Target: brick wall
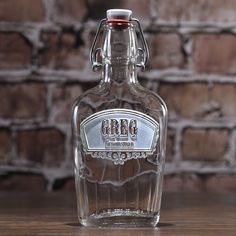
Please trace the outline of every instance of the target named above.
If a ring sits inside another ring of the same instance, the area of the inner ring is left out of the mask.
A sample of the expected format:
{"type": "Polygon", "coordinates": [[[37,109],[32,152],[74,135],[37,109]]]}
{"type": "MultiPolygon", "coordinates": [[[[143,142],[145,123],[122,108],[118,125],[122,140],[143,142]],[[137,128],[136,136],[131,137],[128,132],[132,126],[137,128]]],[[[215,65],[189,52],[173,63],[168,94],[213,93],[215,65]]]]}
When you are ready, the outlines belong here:
{"type": "Polygon", "coordinates": [[[193,1],[189,0],[176,1],[170,0],[120,0],[116,1],[84,0],[1,0],[0,5],[0,190],[30,190],[34,191],[74,189],[73,176],[73,160],[71,154],[70,123],[70,111],[73,100],[84,91],[93,86],[99,81],[99,75],[91,71],[89,60],[89,51],[99,19],[104,17],[106,8],[129,8],[133,10],[135,17],[141,19],[149,46],[151,56],[147,70],[140,74],[140,79],[145,86],[159,93],[167,103],[169,110],[169,127],[167,147],[167,159],[164,191],[191,191],[236,192],[236,42],[236,0],[208,0],[193,1]]]}

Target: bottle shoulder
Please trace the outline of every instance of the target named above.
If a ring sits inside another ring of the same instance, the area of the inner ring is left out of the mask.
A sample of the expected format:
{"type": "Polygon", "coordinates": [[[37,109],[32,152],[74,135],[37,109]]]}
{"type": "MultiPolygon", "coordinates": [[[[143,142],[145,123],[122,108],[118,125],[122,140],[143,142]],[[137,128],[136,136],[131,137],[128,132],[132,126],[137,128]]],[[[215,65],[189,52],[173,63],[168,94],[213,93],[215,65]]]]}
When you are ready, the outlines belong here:
{"type": "Polygon", "coordinates": [[[155,92],[146,88],[139,84],[139,85],[134,88],[135,91],[137,91],[137,93],[141,95],[141,97],[145,102],[145,103],[147,106],[147,108],[154,110],[164,109],[167,113],[167,108],[166,104],[162,98],[155,92]]]}
{"type": "Polygon", "coordinates": [[[103,91],[99,85],[98,85],[94,87],[89,89],[76,98],[72,106],[74,111],[75,107],[80,107],[81,105],[81,104],[89,102],[89,100],[94,99],[96,99],[102,95],[103,91]]]}
{"type": "Polygon", "coordinates": [[[136,110],[152,116],[163,116],[167,116],[167,109],[165,104],[161,97],[153,91],[149,90],[137,83],[133,84],[124,83],[116,84],[110,84],[100,83],[99,85],[87,91],[79,97],[78,97],[74,103],[73,110],[73,114],[79,115],[85,118],[90,115],[96,112],[109,109],[123,108],[127,109],[136,110]]]}

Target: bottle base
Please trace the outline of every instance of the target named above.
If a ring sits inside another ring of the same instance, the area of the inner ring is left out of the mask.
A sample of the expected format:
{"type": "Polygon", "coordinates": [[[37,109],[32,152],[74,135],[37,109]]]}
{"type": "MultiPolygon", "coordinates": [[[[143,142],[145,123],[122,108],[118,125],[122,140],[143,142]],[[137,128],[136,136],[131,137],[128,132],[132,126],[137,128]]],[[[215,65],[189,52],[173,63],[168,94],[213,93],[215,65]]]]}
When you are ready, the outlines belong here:
{"type": "Polygon", "coordinates": [[[158,223],[160,218],[159,213],[154,213],[156,214],[146,212],[144,211],[128,209],[107,209],[109,210],[104,210],[96,214],[91,214],[88,218],[84,219],[79,219],[80,223],[84,226],[101,227],[120,227],[124,228],[133,227],[155,227],[158,223]]]}

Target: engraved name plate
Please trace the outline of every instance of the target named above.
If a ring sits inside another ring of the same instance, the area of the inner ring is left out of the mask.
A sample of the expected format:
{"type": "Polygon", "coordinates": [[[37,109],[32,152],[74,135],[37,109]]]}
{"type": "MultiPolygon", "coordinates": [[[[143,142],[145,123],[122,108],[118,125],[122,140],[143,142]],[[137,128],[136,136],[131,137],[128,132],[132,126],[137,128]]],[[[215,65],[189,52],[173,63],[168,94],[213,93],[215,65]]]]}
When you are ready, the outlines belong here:
{"type": "Polygon", "coordinates": [[[154,153],[159,136],[159,125],[157,121],[145,114],[137,111],[126,109],[109,109],[93,114],[81,122],[81,138],[84,151],[88,154],[95,158],[99,158],[111,160],[117,165],[122,165],[126,160],[141,158],[145,158],[149,155],[154,153]]]}

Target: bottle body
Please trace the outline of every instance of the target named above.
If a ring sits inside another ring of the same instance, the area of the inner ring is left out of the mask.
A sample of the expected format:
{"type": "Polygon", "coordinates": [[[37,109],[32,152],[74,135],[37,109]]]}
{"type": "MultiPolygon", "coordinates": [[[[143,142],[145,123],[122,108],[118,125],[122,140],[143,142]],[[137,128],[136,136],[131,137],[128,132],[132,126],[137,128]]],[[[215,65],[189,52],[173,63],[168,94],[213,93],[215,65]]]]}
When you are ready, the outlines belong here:
{"type": "Polygon", "coordinates": [[[119,63],[107,63],[103,68],[103,78],[98,86],[88,91],[76,100],[73,107],[72,122],[73,144],[75,164],[75,178],[79,220],[82,225],[89,226],[155,226],[159,220],[162,190],[162,184],[165,155],[165,149],[167,122],[167,110],[165,104],[159,96],[141,86],[138,82],[136,76],[136,64],[130,61],[124,63],[119,57],[119,63]]]}
{"type": "Polygon", "coordinates": [[[139,85],[128,86],[125,82],[117,85],[102,84],[88,92],[75,103],[73,115],[74,131],[75,129],[74,140],[75,165],[76,184],[78,207],[78,213],[80,222],[85,225],[110,225],[126,223],[142,226],[145,225],[156,225],[159,220],[160,205],[161,201],[163,172],[165,155],[166,118],[167,114],[165,104],[154,94],[146,90],[139,85]],[[116,165],[112,160],[93,157],[84,151],[81,136],[81,123],[87,118],[102,111],[106,112],[112,110],[119,115],[122,109],[134,111],[150,116],[160,125],[158,137],[154,153],[144,158],[134,158],[124,161],[124,163],[116,165]]]}

